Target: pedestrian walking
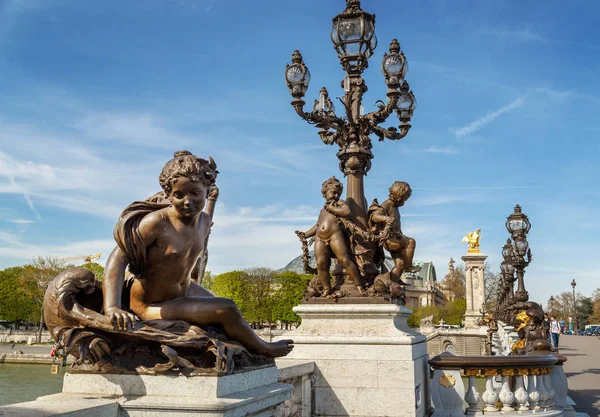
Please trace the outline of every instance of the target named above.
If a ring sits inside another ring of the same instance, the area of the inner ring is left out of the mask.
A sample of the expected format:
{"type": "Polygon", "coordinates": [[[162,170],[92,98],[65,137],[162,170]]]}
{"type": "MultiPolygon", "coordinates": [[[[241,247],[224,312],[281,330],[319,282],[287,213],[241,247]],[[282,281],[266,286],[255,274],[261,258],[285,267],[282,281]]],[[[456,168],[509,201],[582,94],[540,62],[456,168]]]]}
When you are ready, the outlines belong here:
{"type": "Polygon", "coordinates": [[[552,344],[550,328],[550,319],[548,315],[548,313],[544,313],[544,318],[542,324],[542,328],[545,336],[549,345],[551,346],[552,344]]]}
{"type": "Polygon", "coordinates": [[[559,337],[561,333],[561,327],[556,318],[553,314],[550,320],[550,330],[552,335],[553,347],[557,349],[558,349],[559,343],[559,337]]]}
{"type": "Polygon", "coordinates": [[[15,346],[15,343],[13,342],[10,349],[13,350],[14,350],[15,346]]]}

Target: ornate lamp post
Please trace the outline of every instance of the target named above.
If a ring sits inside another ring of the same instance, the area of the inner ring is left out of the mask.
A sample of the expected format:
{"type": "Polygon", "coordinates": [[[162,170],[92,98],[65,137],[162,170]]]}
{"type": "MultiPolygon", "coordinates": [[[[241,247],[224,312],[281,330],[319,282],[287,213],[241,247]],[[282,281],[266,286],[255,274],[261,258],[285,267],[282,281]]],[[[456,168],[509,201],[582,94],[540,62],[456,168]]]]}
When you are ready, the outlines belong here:
{"type": "Polygon", "coordinates": [[[528,293],[525,289],[524,280],[524,269],[528,266],[531,261],[531,254],[526,237],[531,227],[528,217],[522,213],[520,205],[516,205],[513,213],[507,218],[506,227],[511,236],[513,241],[512,250],[512,264],[516,270],[517,278],[517,290],[514,296],[514,300],[518,302],[524,302],[528,301],[529,297],[528,293]]]}
{"type": "Polygon", "coordinates": [[[363,178],[371,167],[372,151],[371,134],[377,136],[381,142],[385,139],[397,140],[405,137],[411,127],[410,122],[416,107],[416,100],[405,78],[408,70],[408,64],[397,40],[392,40],[388,52],[383,57],[381,68],[387,87],[387,104],[380,104],[378,110],[365,114],[361,98],[368,89],[361,74],[368,66],[368,61],[377,45],[377,39],[375,35],[375,15],[366,12],[361,9],[359,0],[346,0],[346,10],[334,17],[331,32],[331,39],[346,75],[342,83],[344,95],[340,100],[346,113],[344,117],[337,116],[332,102],[327,91],[323,86],[320,92],[319,99],[315,101],[311,112],[304,112],[304,98],[310,81],[310,73],[299,51],[295,51],[292,56],[292,64],[287,65],[285,71],[285,80],[293,99],[291,103],[300,117],[319,128],[319,136],[325,144],[339,146],[338,157],[340,161],[340,169],[347,178],[346,200],[352,211],[352,221],[367,229],[367,212],[363,178]],[[398,127],[385,128],[380,126],[395,111],[400,123],[398,127]]]}
{"type": "Polygon", "coordinates": [[[579,321],[577,315],[577,310],[575,290],[576,284],[577,286],[575,279],[573,279],[571,283],[571,284],[573,291],[573,315],[574,319],[575,331],[579,331],[579,321]]]}

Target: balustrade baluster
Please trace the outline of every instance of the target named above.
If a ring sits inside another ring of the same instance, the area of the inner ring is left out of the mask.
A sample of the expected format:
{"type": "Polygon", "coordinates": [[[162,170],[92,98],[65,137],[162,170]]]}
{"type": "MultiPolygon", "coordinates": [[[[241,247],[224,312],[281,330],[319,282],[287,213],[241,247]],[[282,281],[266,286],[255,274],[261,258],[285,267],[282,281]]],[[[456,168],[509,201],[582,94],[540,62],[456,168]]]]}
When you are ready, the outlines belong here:
{"type": "Polygon", "coordinates": [[[556,398],[556,392],[552,384],[551,376],[552,368],[546,368],[546,373],[544,376],[545,381],[544,381],[546,388],[548,392],[547,406],[550,407],[554,407],[556,404],[555,396],[556,398]]]}
{"type": "Polygon", "coordinates": [[[468,388],[465,395],[465,400],[468,405],[466,411],[466,415],[474,415],[479,412],[478,404],[479,402],[479,394],[476,389],[476,376],[480,372],[477,370],[466,370],[465,373],[468,378],[469,383],[468,388]]]}
{"type": "Polygon", "coordinates": [[[552,373],[550,374],[551,378],[551,383],[556,392],[555,396],[555,400],[558,406],[562,407],[564,411],[564,417],[575,417],[575,412],[572,406],[568,402],[567,398],[568,390],[568,384],[567,380],[562,364],[566,358],[561,358],[561,362],[553,367],[552,373]]]}
{"type": "Polygon", "coordinates": [[[508,369],[502,371],[503,381],[501,390],[499,396],[499,400],[502,402],[503,406],[501,410],[505,412],[510,411],[514,411],[512,405],[515,399],[514,395],[510,388],[510,377],[514,375],[514,371],[508,369]]]}
{"type": "Polygon", "coordinates": [[[524,380],[527,376],[527,369],[519,369],[515,378],[515,390],[514,395],[516,399],[518,407],[517,410],[520,411],[525,411],[530,409],[527,405],[528,401],[528,394],[524,386],[524,380]]]}
{"type": "Polygon", "coordinates": [[[539,369],[528,369],[527,385],[527,389],[529,398],[529,408],[532,410],[540,410],[538,403],[540,399],[540,394],[537,386],[536,379],[539,378],[539,369]]]}
{"type": "Polygon", "coordinates": [[[539,401],[538,403],[540,408],[543,409],[547,408],[548,392],[545,386],[545,381],[543,377],[543,369],[539,369],[540,373],[541,374],[537,375],[536,381],[536,385],[539,393],[539,401]]]}
{"type": "Polygon", "coordinates": [[[485,372],[486,378],[486,389],[482,396],[482,398],[485,404],[484,412],[486,413],[498,411],[495,406],[496,402],[498,399],[498,395],[494,387],[494,379],[497,374],[496,370],[491,370],[485,372]]]}

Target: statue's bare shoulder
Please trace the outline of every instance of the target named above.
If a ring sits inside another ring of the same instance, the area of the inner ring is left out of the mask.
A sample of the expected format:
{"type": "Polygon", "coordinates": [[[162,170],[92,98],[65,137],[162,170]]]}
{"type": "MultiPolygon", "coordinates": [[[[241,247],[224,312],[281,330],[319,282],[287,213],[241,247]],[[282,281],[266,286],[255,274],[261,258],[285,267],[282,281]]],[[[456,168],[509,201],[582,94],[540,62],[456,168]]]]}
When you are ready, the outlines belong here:
{"type": "Polygon", "coordinates": [[[157,238],[163,229],[164,231],[165,223],[169,223],[167,209],[168,211],[168,207],[163,209],[150,213],[143,218],[139,224],[138,231],[144,242],[146,246],[151,245],[157,238]]]}

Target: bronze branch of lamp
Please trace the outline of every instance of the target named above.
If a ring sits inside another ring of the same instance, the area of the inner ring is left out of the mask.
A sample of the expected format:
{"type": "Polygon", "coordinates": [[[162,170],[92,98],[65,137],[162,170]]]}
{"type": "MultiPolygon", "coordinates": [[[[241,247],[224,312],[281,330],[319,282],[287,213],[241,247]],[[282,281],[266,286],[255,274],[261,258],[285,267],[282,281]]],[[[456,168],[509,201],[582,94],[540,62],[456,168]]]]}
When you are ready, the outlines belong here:
{"type": "Polygon", "coordinates": [[[298,49],[292,54],[292,64],[287,65],[285,71],[285,80],[293,99],[291,103],[299,116],[308,122],[320,128],[319,135],[324,143],[330,145],[336,144],[342,149],[357,146],[367,151],[371,149],[370,135],[375,134],[381,142],[386,139],[397,140],[406,136],[411,126],[409,123],[416,108],[416,99],[405,78],[408,70],[408,64],[397,40],[392,40],[388,52],[384,55],[381,66],[381,70],[388,88],[386,104],[378,101],[378,110],[365,114],[361,98],[368,89],[361,74],[368,66],[368,61],[377,45],[375,33],[375,15],[362,11],[359,0],[347,0],[347,8],[334,18],[331,33],[331,37],[343,68],[347,74],[342,83],[344,95],[339,99],[345,110],[345,117],[336,116],[334,105],[325,87],[320,90],[319,98],[314,101],[312,112],[306,112],[304,98],[312,76],[298,49]],[[398,127],[391,126],[386,128],[379,125],[385,122],[395,111],[400,122],[398,127]]]}

